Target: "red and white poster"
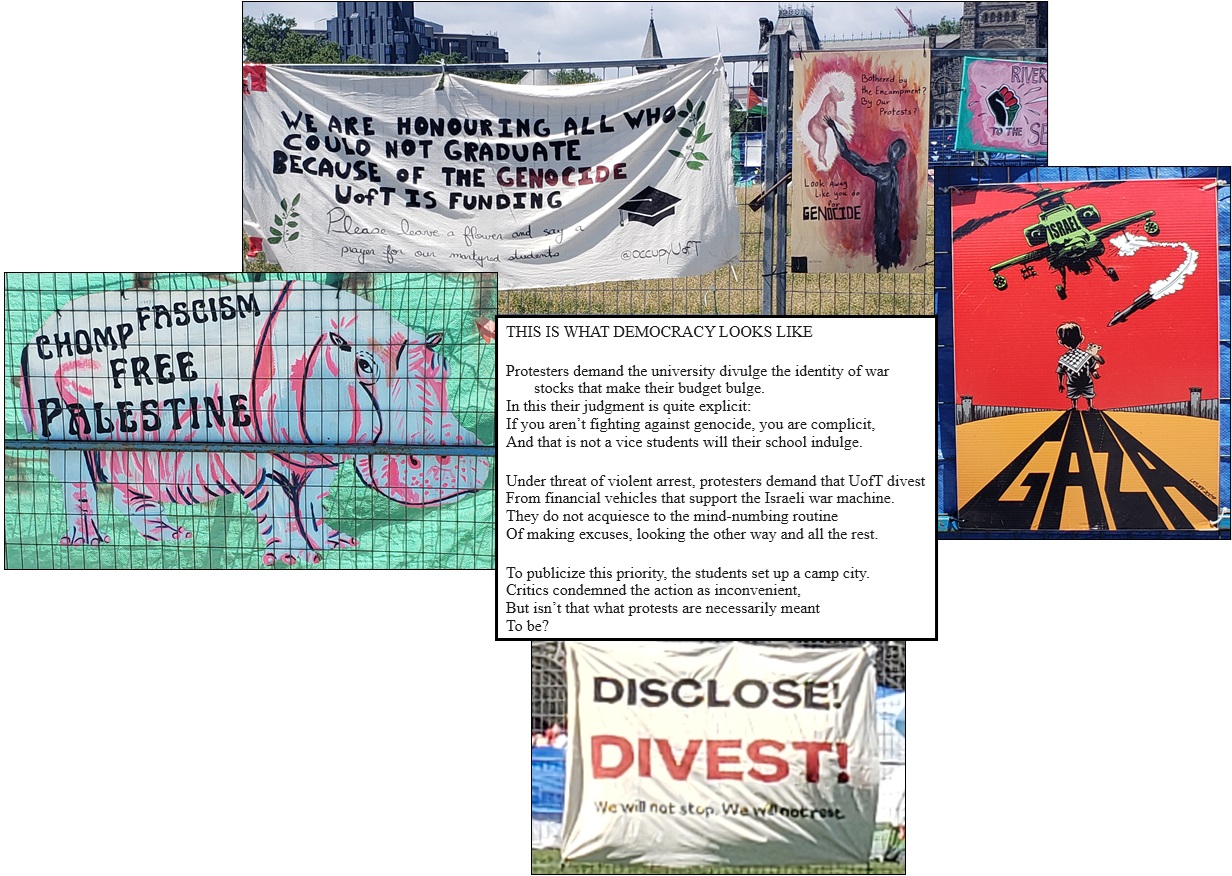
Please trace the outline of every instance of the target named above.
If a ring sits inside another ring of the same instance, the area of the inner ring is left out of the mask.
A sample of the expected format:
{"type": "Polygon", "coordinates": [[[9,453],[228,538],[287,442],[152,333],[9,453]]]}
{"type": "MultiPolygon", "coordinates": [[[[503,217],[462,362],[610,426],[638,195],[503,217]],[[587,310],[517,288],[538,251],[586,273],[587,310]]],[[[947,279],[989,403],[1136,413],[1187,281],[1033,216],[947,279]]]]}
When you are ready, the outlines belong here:
{"type": "Polygon", "coordinates": [[[875,715],[875,648],[810,649],[740,643],[571,642],[566,644],[570,742],[562,847],[563,861],[612,861],[665,866],[867,863],[875,824],[880,767],[875,715]]]}
{"type": "Polygon", "coordinates": [[[922,272],[928,259],[925,248],[929,212],[927,166],[930,64],[928,48],[875,52],[807,52],[794,62],[794,129],[790,242],[794,268],[814,272],[922,272]]]}
{"type": "Polygon", "coordinates": [[[1069,530],[1212,530],[1217,513],[1219,454],[1219,360],[1216,195],[1211,179],[1189,179],[1030,183],[957,188],[952,195],[956,452],[960,527],[972,529],[1069,530]]]}

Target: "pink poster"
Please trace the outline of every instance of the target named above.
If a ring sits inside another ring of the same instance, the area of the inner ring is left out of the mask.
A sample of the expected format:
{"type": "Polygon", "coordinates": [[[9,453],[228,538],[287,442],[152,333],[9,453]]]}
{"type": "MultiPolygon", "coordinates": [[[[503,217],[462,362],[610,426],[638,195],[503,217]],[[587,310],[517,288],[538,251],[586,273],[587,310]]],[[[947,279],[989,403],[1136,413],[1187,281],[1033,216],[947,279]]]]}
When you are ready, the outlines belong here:
{"type": "Polygon", "coordinates": [[[963,92],[960,100],[956,142],[956,148],[976,151],[1001,152],[1041,155],[1047,155],[1047,64],[1007,60],[967,58],[964,67],[963,92]]]}

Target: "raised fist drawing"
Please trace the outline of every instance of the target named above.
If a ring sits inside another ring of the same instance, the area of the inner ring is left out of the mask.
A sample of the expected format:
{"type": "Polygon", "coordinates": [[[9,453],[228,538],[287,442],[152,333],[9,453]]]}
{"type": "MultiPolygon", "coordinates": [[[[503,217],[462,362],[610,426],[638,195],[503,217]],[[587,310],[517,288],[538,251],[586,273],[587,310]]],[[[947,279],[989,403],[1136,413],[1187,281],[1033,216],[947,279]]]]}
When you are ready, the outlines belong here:
{"type": "Polygon", "coordinates": [[[1004,85],[999,89],[988,96],[987,101],[998,127],[1006,127],[1011,125],[1019,109],[1018,99],[1014,92],[1007,86],[1004,85]]]}

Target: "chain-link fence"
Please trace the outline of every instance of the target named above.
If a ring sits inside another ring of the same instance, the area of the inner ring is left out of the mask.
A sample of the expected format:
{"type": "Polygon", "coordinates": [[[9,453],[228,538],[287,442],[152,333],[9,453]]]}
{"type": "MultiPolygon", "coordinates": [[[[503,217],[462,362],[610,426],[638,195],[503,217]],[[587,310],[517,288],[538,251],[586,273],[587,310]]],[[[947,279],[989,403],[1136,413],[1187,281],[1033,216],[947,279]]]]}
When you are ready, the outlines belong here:
{"type": "MultiPolygon", "coordinates": [[[[531,728],[532,739],[542,742],[567,724],[568,705],[564,642],[558,640],[534,641],[531,646],[530,687],[531,728]]],[[[868,865],[815,865],[795,867],[742,867],[691,868],[686,872],[761,873],[824,873],[837,874],[905,872],[905,792],[895,824],[878,824],[868,865]]],[[[553,824],[564,798],[549,799],[541,792],[532,801],[532,873],[658,873],[685,872],[667,868],[608,863],[578,863],[562,864],[558,848],[552,847],[553,824]]],[[[906,642],[901,640],[747,640],[755,644],[819,648],[852,647],[868,643],[877,647],[876,662],[878,697],[897,697],[896,703],[903,703],[906,686],[906,642]]],[[[905,770],[905,734],[880,721],[878,731],[882,754],[883,784],[896,771],[905,770]]],[[[532,746],[532,770],[536,750],[532,746]]],[[[543,764],[550,769],[557,764],[543,764]]]]}
{"type": "MultiPolygon", "coordinates": [[[[789,192],[791,138],[787,139],[776,179],[766,179],[767,153],[774,148],[773,132],[766,132],[766,120],[776,111],[790,116],[792,109],[792,76],[772,77],[765,54],[723,57],[731,100],[732,159],[741,232],[739,253],[734,264],[706,275],[650,281],[638,280],[501,292],[501,313],[540,314],[664,314],[919,315],[932,313],[932,246],[931,199],[926,237],[927,262],[920,273],[792,273],[777,253],[769,260],[767,250],[783,250],[778,234],[786,234],[786,224],[766,221],[772,206],[759,198],[780,183],[778,191],[789,192]]],[[[697,59],[659,59],[571,65],[532,71],[546,81],[563,73],[609,79],[697,59]]]]}
{"type": "Polygon", "coordinates": [[[269,275],[88,274],[5,274],[5,566],[14,569],[197,569],[281,567],[370,568],[491,568],[495,559],[494,496],[488,474],[494,452],[495,356],[490,325],[496,303],[494,274],[269,275]]]}
{"type": "MultiPolygon", "coordinates": [[[[636,280],[501,291],[500,311],[511,314],[709,314],[713,315],[775,313],[795,315],[919,315],[932,313],[932,227],[927,225],[927,261],[920,273],[791,273],[778,254],[767,260],[767,239],[771,250],[782,250],[776,235],[786,234],[786,225],[766,222],[770,205],[762,208],[757,196],[781,181],[780,192],[785,191],[789,182],[780,174],[778,179],[766,180],[762,163],[773,146],[766,138],[767,107],[791,114],[791,77],[769,78],[766,54],[724,56],[724,66],[730,98],[729,115],[737,206],[740,214],[740,250],[734,263],[706,275],[658,280],[636,280]],[[746,109],[752,94],[761,105],[746,109]]],[[[485,65],[481,64],[411,65],[300,65],[294,68],[335,73],[389,75],[440,75],[444,70],[457,75],[514,81],[543,86],[614,79],[699,60],[695,57],[553,64],[485,65]]],[[[790,138],[779,163],[784,173],[790,169],[790,138]]],[[[268,263],[254,253],[247,266],[264,269],[268,263]]]]}

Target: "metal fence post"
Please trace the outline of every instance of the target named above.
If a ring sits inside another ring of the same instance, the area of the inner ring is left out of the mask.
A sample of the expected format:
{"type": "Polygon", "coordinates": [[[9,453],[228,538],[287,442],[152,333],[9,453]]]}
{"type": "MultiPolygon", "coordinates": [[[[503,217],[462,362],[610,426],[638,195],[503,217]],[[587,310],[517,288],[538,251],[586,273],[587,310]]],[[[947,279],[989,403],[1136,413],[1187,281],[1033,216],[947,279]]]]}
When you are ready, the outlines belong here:
{"type": "Polygon", "coordinates": [[[763,256],[762,260],[763,290],[762,315],[769,315],[777,311],[780,315],[786,312],[785,263],[787,224],[787,199],[786,186],[775,186],[790,169],[788,158],[790,127],[789,34],[772,34],[767,49],[768,70],[766,99],[767,115],[765,154],[765,184],[769,192],[763,219],[763,256]]]}
{"type": "MultiPolygon", "coordinates": [[[[792,133],[792,75],[790,65],[789,34],[784,34],[779,42],[780,59],[777,91],[775,100],[778,110],[775,132],[776,148],[780,155],[780,176],[790,175],[792,169],[789,158],[792,133]]],[[[776,313],[784,317],[787,313],[786,290],[788,217],[788,185],[779,187],[775,208],[777,223],[775,242],[776,263],[774,269],[776,293],[776,313]]]]}

